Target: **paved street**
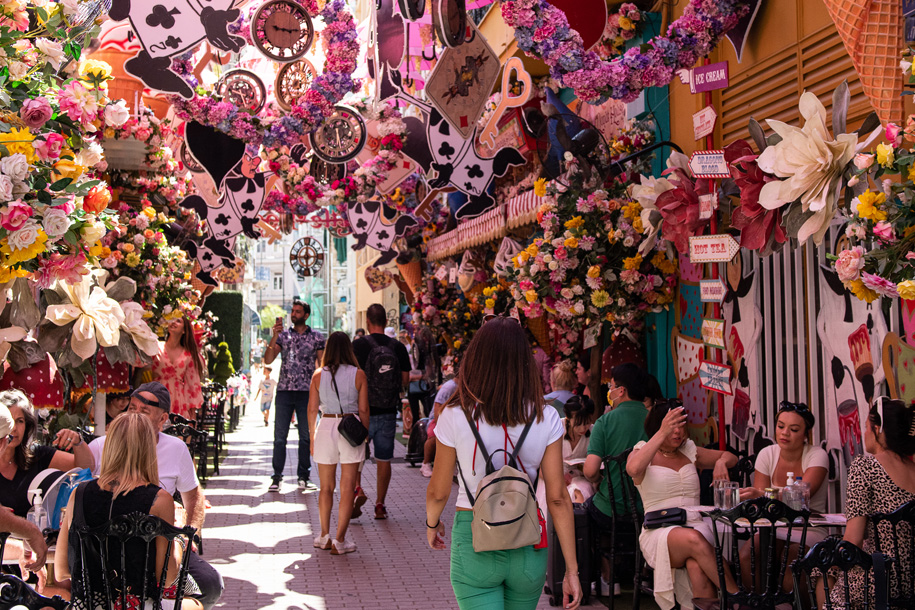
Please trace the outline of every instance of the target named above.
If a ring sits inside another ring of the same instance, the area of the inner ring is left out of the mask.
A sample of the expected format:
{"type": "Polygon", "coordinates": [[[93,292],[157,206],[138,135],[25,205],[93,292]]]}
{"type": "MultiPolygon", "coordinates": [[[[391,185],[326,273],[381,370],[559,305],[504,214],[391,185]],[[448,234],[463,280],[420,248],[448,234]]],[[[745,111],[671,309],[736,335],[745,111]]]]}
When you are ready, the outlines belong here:
{"type": "MultiPolygon", "coordinates": [[[[348,535],[359,546],[355,553],[336,557],[312,547],[313,537],[318,525],[317,490],[304,493],[295,488],[295,428],[291,430],[285,480],[280,493],[268,493],[273,427],[264,427],[259,410],[251,405],[236,432],[228,435],[228,455],[221,465],[221,476],[209,478],[205,494],[214,507],[208,510],[204,532],[204,558],[213,563],[225,578],[226,590],[219,607],[232,610],[355,609],[424,609],[457,608],[449,580],[449,553],[432,551],[424,540],[424,500],[427,479],[403,461],[404,447],[397,443],[392,483],[387,502],[389,519],[374,521],[375,469],[373,462],[365,464],[364,487],[369,497],[364,516],[352,522],[348,535]]],[[[443,518],[450,528],[454,496],[443,518]]],[[[545,596],[537,608],[550,608],[545,596]]],[[[592,600],[591,607],[601,608],[605,605],[592,600]]],[[[336,511],[332,523],[332,532],[336,522],[336,511]]]]}

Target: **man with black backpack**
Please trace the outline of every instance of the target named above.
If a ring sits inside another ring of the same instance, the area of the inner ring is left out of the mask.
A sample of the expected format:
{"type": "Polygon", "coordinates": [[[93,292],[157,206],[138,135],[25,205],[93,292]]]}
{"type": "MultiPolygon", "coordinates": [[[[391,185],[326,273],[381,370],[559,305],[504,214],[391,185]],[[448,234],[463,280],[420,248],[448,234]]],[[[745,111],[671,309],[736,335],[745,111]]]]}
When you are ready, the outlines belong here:
{"type": "MultiPolygon", "coordinates": [[[[375,519],[387,519],[387,514],[384,502],[391,477],[391,469],[396,431],[396,414],[401,405],[401,393],[409,384],[410,362],[406,347],[395,339],[384,335],[387,320],[385,308],[379,304],[372,304],[366,311],[366,321],[369,334],[353,341],[353,348],[360,366],[367,376],[369,391],[370,421],[368,438],[373,445],[378,470],[377,479],[377,499],[375,507],[375,519]]],[[[367,498],[361,488],[361,471],[357,483],[356,496],[353,517],[358,517],[367,498]]]]}

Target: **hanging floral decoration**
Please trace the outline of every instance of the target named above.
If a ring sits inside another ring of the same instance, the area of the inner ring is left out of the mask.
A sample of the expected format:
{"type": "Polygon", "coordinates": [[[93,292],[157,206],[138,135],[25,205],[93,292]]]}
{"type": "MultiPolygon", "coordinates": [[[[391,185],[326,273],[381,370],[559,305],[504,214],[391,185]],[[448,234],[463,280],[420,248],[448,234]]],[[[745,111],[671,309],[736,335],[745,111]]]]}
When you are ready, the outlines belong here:
{"type": "Polygon", "coordinates": [[[622,54],[626,47],[627,43],[640,36],[644,28],[646,16],[638,7],[631,3],[624,3],[619,6],[617,12],[610,14],[602,36],[597,46],[598,55],[605,60],[622,54]]]}
{"type": "Polygon", "coordinates": [[[424,274],[420,289],[414,295],[414,301],[411,309],[414,325],[426,325],[434,328],[442,327],[446,318],[446,313],[451,303],[459,297],[459,291],[451,284],[440,280],[433,274],[424,274]]]}
{"type": "MultiPolygon", "coordinates": [[[[321,33],[326,56],[323,73],[314,78],[306,92],[293,103],[289,113],[275,113],[262,117],[243,111],[226,101],[207,95],[199,87],[196,94],[190,101],[177,96],[169,96],[178,117],[188,121],[196,121],[220,130],[235,138],[270,149],[282,146],[291,146],[302,141],[305,136],[319,126],[323,120],[333,112],[333,106],[348,93],[357,91],[361,84],[351,77],[356,67],[359,48],[355,23],[343,0],[330,0],[320,10],[317,0],[304,0],[302,4],[312,18],[321,17],[326,25],[321,33]]],[[[183,60],[175,63],[185,74],[190,72],[189,61],[183,60]]]]}
{"type": "Polygon", "coordinates": [[[584,102],[594,104],[609,98],[632,102],[645,87],[669,85],[677,70],[692,68],[700,58],[709,54],[727,32],[731,30],[750,9],[752,0],[691,0],[680,18],[671,23],[665,36],[654,37],[644,45],[628,49],[620,57],[604,62],[597,53],[585,50],[580,35],[571,29],[563,11],[543,0],[509,0],[501,4],[502,15],[507,25],[513,28],[518,47],[523,51],[546,62],[554,79],[570,89],[584,102]]]}
{"type": "Polygon", "coordinates": [[[481,293],[473,298],[481,308],[484,315],[507,315],[514,308],[515,304],[510,288],[510,284],[505,280],[494,275],[485,285],[481,293]]]}

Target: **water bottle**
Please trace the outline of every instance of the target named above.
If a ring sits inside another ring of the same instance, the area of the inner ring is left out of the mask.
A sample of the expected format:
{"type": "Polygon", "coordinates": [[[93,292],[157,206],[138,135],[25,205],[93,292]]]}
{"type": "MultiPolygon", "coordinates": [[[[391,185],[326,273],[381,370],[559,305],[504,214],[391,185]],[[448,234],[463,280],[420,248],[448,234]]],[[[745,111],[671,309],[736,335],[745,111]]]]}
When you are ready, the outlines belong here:
{"type": "Polygon", "coordinates": [[[800,488],[797,487],[795,478],[793,472],[788,472],[786,484],[782,491],[782,501],[791,508],[795,510],[799,510],[803,501],[800,488]]]}
{"type": "Polygon", "coordinates": [[[794,473],[789,471],[788,473],[787,471],[787,476],[786,487],[790,487],[794,485],[795,483],[795,477],[794,473]]]}
{"type": "Polygon", "coordinates": [[[27,513],[26,519],[32,523],[43,533],[49,526],[47,514],[42,503],[42,491],[39,489],[34,492],[32,499],[32,506],[27,513]]]}
{"type": "Polygon", "coordinates": [[[796,480],[795,484],[800,496],[803,510],[804,509],[810,510],[810,486],[799,476],[796,480]]]}

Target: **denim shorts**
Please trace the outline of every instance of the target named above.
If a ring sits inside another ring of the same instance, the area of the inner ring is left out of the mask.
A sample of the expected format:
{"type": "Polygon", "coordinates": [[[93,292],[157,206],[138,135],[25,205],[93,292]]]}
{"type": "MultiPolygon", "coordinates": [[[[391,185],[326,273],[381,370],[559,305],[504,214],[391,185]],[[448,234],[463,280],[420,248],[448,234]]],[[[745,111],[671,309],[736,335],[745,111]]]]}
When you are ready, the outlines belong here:
{"type": "Polygon", "coordinates": [[[395,437],[396,433],[396,413],[371,415],[368,434],[368,441],[372,443],[374,447],[374,453],[376,461],[389,461],[393,458],[395,437]]]}

